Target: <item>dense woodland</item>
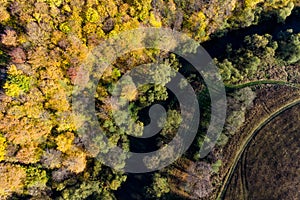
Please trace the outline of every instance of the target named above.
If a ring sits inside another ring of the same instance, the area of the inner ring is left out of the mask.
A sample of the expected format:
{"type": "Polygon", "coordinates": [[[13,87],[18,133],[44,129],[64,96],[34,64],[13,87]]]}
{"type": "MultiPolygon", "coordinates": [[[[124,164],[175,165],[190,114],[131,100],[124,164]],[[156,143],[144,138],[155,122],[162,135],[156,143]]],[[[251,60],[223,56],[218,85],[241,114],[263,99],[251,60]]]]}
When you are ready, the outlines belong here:
{"type": "MultiPolygon", "coordinates": [[[[78,136],[72,116],[71,99],[74,82],[80,65],[86,58],[89,52],[106,39],[121,32],[141,27],[165,27],[185,33],[200,43],[222,37],[232,31],[246,28],[271,20],[281,24],[293,13],[299,14],[299,0],[293,0],[162,0],[0,0],[0,117],[0,199],[96,199],[103,200],[116,199],[116,194],[121,187],[127,184],[127,174],[112,169],[104,165],[85,149],[82,138],[78,136]]],[[[260,80],[278,80],[299,83],[299,75],[293,69],[300,64],[300,33],[288,28],[275,35],[267,34],[254,34],[246,36],[243,43],[236,49],[229,42],[225,52],[214,59],[226,86],[239,84],[260,80]]],[[[213,153],[204,159],[199,159],[198,151],[202,143],[210,117],[209,96],[202,79],[195,74],[190,74],[187,78],[193,86],[201,102],[208,102],[201,106],[202,121],[195,140],[192,146],[184,156],[172,165],[163,170],[148,174],[148,183],[143,189],[145,195],[143,199],[191,199],[208,198],[217,187],[211,178],[218,175],[218,170],[222,163],[218,156],[213,153]]],[[[131,52],[119,58],[111,65],[99,82],[95,96],[97,116],[111,143],[120,145],[125,149],[145,147],[131,147],[136,144],[118,126],[112,118],[113,107],[108,106],[111,94],[111,89],[121,76],[138,65],[154,62],[161,62],[176,70],[183,70],[190,67],[174,54],[154,49],[145,49],[131,52]]],[[[163,76],[158,76],[161,85],[147,85],[134,92],[128,92],[131,88],[124,88],[123,97],[130,102],[132,118],[142,124],[147,122],[142,115],[143,109],[156,102],[167,101],[167,119],[160,134],[156,139],[158,148],[167,143],[173,136],[181,121],[177,100],[163,86],[169,82],[173,75],[162,67],[160,71],[163,76]]],[[[251,104],[256,95],[250,88],[245,89],[228,94],[228,103],[239,107],[229,107],[227,122],[216,148],[222,148],[245,119],[245,111],[251,104]]],[[[143,129],[132,126],[133,131],[137,133],[143,129]]],[[[124,160],[120,164],[121,169],[124,164],[124,160]]]]}

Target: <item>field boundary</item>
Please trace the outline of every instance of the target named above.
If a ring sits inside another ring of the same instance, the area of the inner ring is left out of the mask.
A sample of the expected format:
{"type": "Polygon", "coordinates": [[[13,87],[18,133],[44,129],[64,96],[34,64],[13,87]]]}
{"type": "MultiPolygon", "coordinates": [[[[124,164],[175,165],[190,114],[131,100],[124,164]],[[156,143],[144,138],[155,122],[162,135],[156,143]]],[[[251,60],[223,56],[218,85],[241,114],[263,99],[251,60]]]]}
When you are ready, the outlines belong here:
{"type": "Polygon", "coordinates": [[[221,189],[220,189],[218,194],[217,199],[221,199],[224,197],[225,193],[226,192],[230,181],[240,159],[247,146],[248,146],[250,142],[257,133],[266,125],[276,117],[282,113],[283,112],[299,104],[300,104],[300,98],[297,99],[289,103],[284,105],[269,115],[269,116],[262,120],[262,122],[252,129],[242,144],[240,149],[239,150],[236,154],[233,160],[234,160],[234,162],[229,169],[225,178],[222,185],[221,189]]]}

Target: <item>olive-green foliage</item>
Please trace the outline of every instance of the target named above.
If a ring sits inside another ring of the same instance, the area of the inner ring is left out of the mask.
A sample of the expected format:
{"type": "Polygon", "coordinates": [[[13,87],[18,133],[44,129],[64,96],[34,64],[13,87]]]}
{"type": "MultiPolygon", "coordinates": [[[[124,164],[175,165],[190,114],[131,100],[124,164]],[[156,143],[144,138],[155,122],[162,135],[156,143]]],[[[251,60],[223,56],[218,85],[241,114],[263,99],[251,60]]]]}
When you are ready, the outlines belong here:
{"type": "Polygon", "coordinates": [[[176,131],[179,127],[182,121],[182,118],[180,113],[176,110],[169,110],[167,113],[167,118],[165,120],[161,120],[159,123],[159,125],[162,129],[162,130],[161,134],[166,136],[168,134],[176,132],[176,131]]]}
{"type": "Polygon", "coordinates": [[[46,183],[48,182],[48,179],[46,171],[38,168],[36,167],[28,167],[26,170],[26,179],[25,184],[27,188],[31,188],[31,187],[43,189],[46,187],[46,183]]]}
{"type": "Polygon", "coordinates": [[[100,196],[103,190],[101,187],[101,183],[98,181],[85,181],[77,187],[71,187],[63,191],[62,194],[63,199],[71,200],[74,199],[85,199],[89,197],[94,194],[96,194],[100,196]]]}
{"type": "Polygon", "coordinates": [[[261,35],[256,34],[245,37],[243,45],[241,48],[235,50],[228,48],[228,54],[226,58],[221,62],[216,59],[216,65],[219,67],[221,75],[224,81],[229,84],[252,80],[256,80],[257,74],[261,74],[266,73],[267,69],[274,66],[281,67],[286,64],[296,64],[299,60],[300,51],[299,38],[299,34],[294,34],[292,30],[288,30],[290,31],[280,33],[278,37],[273,37],[269,34],[261,35]]]}
{"type": "Polygon", "coordinates": [[[233,83],[238,82],[240,80],[242,80],[242,75],[241,77],[240,71],[233,66],[232,62],[231,62],[227,59],[226,59],[222,61],[224,62],[219,63],[217,60],[215,61],[220,71],[220,73],[224,81],[229,81],[233,83]]]}
{"type": "Polygon", "coordinates": [[[67,23],[69,22],[65,22],[61,24],[60,23],[59,29],[64,33],[69,33],[71,30],[71,28],[69,24],[67,23]]]}
{"type": "Polygon", "coordinates": [[[31,78],[28,76],[22,73],[22,71],[18,70],[17,69],[15,65],[12,65],[9,70],[7,80],[4,86],[5,91],[8,96],[16,97],[24,93],[29,92],[32,82],[31,78]]]}
{"type": "Polygon", "coordinates": [[[288,16],[290,16],[294,7],[294,3],[293,2],[289,2],[286,7],[284,7],[281,9],[275,11],[278,17],[278,22],[284,22],[288,16]]]}
{"type": "Polygon", "coordinates": [[[156,198],[160,198],[165,194],[169,192],[170,190],[167,178],[163,177],[158,173],[155,173],[153,177],[153,183],[151,187],[152,188],[148,188],[148,194],[149,192],[150,196],[154,196],[156,198]]]}
{"type": "Polygon", "coordinates": [[[149,105],[157,100],[159,101],[161,100],[165,100],[168,98],[168,94],[166,89],[167,88],[161,85],[155,85],[152,87],[149,85],[141,88],[143,96],[142,94],[139,100],[142,105],[149,105]]]}
{"type": "Polygon", "coordinates": [[[58,7],[62,5],[63,1],[64,0],[46,0],[46,1],[50,6],[54,6],[58,7]]]}
{"type": "Polygon", "coordinates": [[[152,77],[151,79],[156,84],[148,84],[142,85],[138,88],[140,96],[139,99],[140,103],[145,106],[149,105],[155,101],[159,101],[166,100],[168,97],[167,89],[165,86],[170,80],[171,82],[171,78],[175,76],[175,69],[178,69],[177,63],[173,62],[172,64],[172,57],[170,60],[165,63],[161,65],[154,65],[154,66],[153,70],[149,70],[148,72],[144,72],[146,76],[152,77]]]}
{"type": "Polygon", "coordinates": [[[300,60],[300,34],[293,33],[293,31],[294,30],[290,29],[285,32],[281,32],[279,35],[279,48],[277,52],[278,57],[284,61],[288,64],[295,64],[299,62],[300,60]]]}
{"type": "Polygon", "coordinates": [[[30,88],[30,77],[28,77],[24,75],[18,75],[16,76],[9,76],[7,81],[4,87],[6,90],[6,94],[9,96],[15,97],[22,93],[23,92],[28,92],[30,88]]]}
{"type": "Polygon", "coordinates": [[[211,165],[212,169],[212,170],[214,173],[218,173],[220,168],[222,164],[222,160],[217,160],[216,162],[211,165]]]}
{"type": "Polygon", "coordinates": [[[241,5],[243,6],[236,6],[235,9],[236,14],[231,16],[230,17],[228,21],[229,26],[230,28],[234,28],[247,27],[257,23],[264,18],[273,17],[274,13],[275,13],[279,22],[283,22],[286,18],[288,16],[291,14],[291,11],[294,7],[294,0],[282,0],[284,1],[276,0],[272,1],[252,0],[246,0],[244,4],[241,5]]]}
{"type": "Polygon", "coordinates": [[[246,109],[252,106],[253,101],[256,97],[256,93],[250,88],[248,87],[236,91],[233,93],[228,94],[228,103],[229,105],[227,111],[226,123],[224,129],[224,134],[228,136],[236,134],[236,133],[245,121],[245,119],[246,109]]]}
{"type": "Polygon", "coordinates": [[[222,147],[226,145],[229,140],[228,136],[226,136],[226,135],[222,133],[222,135],[221,133],[217,141],[217,145],[222,147]]]}
{"type": "Polygon", "coordinates": [[[100,17],[98,13],[97,10],[96,10],[92,8],[88,8],[88,10],[86,12],[86,20],[89,22],[99,22],[97,21],[101,18],[100,17]]]}
{"type": "Polygon", "coordinates": [[[100,199],[98,200],[107,199],[115,199],[114,195],[112,190],[116,190],[120,187],[122,183],[126,181],[126,176],[121,173],[109,170],[107,167],[103,166],[100,162],[95,160],[91,163],[91,167],[85,171],[76,183],[69,187],[65,184],[62,194],[63,199],[100,199]]]}

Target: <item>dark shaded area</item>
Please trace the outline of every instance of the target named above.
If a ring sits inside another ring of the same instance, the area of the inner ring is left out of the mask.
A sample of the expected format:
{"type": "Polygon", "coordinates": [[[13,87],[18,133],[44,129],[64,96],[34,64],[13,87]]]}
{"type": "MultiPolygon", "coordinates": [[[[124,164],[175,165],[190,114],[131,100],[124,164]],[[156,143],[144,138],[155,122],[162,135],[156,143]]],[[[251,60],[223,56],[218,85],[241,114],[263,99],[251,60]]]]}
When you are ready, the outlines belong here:
{"type": "Polygon", "coordinates": [[[151,184],[152,182],[152,175],[155,173],[153,172],[149,173],[137,174],[129,174],[127,175],[126,184],[122,185],[116,192],[115,194],[118,200],[143,200],[147,199],[146,194],[147,193],[145,188],[151,184]]]}
{"type": "MultiPolygon", "coordinates": [[[[160,144],[162,140],[161,136],[160,136],[159,132],[154,135],[154,136],[147,138],[141,138],[135,137],[128,135],[128,138],[130,142],[130,149],[132,152],[141,153],[145,153],[153,151],[160,149],[160,144]]],[[[154,102],[153,105],[156,104],[163,106],[166,111],[166,112],[170,109],[169,105],[173,105],[171,109],[175,109],[179,107],[179,103],[175,95],[169,90],[167,90],[168,92],[168,98],[166,101],[162,101],[154,102]]],[[[146,107],[141,109],[138,113],[139,121],[143,122],[144,126],[148,125],[150,123],[149,110],[150,109],[152,105],[146,107]]],[[[153,119],[156,120],[160,120],[158,119],[153,119]]]]}
{"type": "Polygon", "coordinates": [[[293,11],[291,15],[286,19],[285,23],[279,23],[272,18],[261,22],[259,24],[250,26],[246,28],[235,30],[227,32],[224,36],[212,38],[212,39],[201,44],[211,56],[212,58],[216,58],[221,59],[226,57],[226,49],[228,44],[231,44],[233,49],[238,49],[242,45],[245,36],[249,35],[258,34],[258,35],[269,34],[276,37],[280,31],[284,31],[288,29],[293,29],[295,34],[300,32],[300,7],[296,7],[293,11]]]}

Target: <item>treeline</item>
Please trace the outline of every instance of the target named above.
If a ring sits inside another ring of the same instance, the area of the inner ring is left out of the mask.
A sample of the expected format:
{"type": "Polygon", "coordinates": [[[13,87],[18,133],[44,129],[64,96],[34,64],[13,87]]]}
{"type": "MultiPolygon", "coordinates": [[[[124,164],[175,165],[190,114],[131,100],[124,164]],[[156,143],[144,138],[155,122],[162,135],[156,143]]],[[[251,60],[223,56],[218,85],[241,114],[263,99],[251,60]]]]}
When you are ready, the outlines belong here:
{"type": "Polygon", "coordinates": [[[276,79],[286,81],[287,77],[281,77],[284,72],[284,67],[289,66],[295,66],[299,65],[300,59],[300,33],[294,33],[292,29],[290,29],[281,32],[275,36],[268,35],[270,34],[260,35],[256,34],[245,37],[242,47],[238,49],[232,49],[230,45],[228,45],[226,54],[223,59],[216,60],[216,63],[220,70],[223,80],[228,84],[233,84],[255,80],[259,80],[276,79]]]}
{"type": "MultiPolygon", "coordinates": [[[[75,123],[72,119],[71,96],[75,78],[81,63],[86,59],[89,52],[104,40],[121,32],[143,26],[152,27],[165,27],[184,32],[199,41],[208,40],[212,34],[218,34],[230,29],[248,26],[260,20],[264,12],[274,12],[280,21],[289,15],[295,1],[236,1],[226,0],[222,2],[216,0],[208,2],[191,0],[187,1],[173,0],[166,1],[158,0],[97,0],[40,0],[16,1],[0,0],[0,32],[1,36],[0,51],[1,84],[0,125],[0,198],[39,199],[115,199],[114,193],[126,180],[126,175],[108,168],[95,159],[85,148],[82,139],[77,135],[75,123]]],[[[231,54],[219,64],[224,80],[234,83],[255,73],[266,59],[276,63],[274,56],[289,64],[298,63],[299,53],[299,35],[287,32],[274,41],[268,36],[253,36],[248,38],[249,49],[245,48],[231,54]],[[241,60],[245,55],[247,59],[241,60]]],[[[110,138],[110,144],[119,144],[128,149],[129,140],[112,119],[113,108],[108,106],[111,90],[115,82],[124,74],[135,66],[151,62],[163,61],[166,65],[178,70],[181,66],[176,56],[151,49],[146,49],[128,54],[119,59],[108,69],[98,85],[96,99],[99,121],[110,138]]],[[[166,88],[158,85],[142,87],[139,91],[123,90],[123,97],[130,101],[131,117],[139,121],[138,114],[142,107],[148,106],[157,101],[167,100],[169,96],[166,88]]],[[[162,138],[169,139],[180,122],[176,106],[168,112],[167,125],[163,130],[162,138]]],[[[169,191],[166,178],[160,175],[155,175],[149,193],[158,198],[169,191]]],[[[167,82],[173,76],[163,68],[159,70],[162,75],[159,81],[167,82]]],[[[219,163],[214,159],[212,173],[216,174],[219,163]]],[[[117,114],[120,119],[125,117],[122,112],[117,114]]],[[[137,127],[132,126],[133,131],[142,131],[137,127]]],[[[208,183],[208,190],[212,189],[208,183]]],[[[125,164],[121,161],[120,166],[125,164]]]]}

